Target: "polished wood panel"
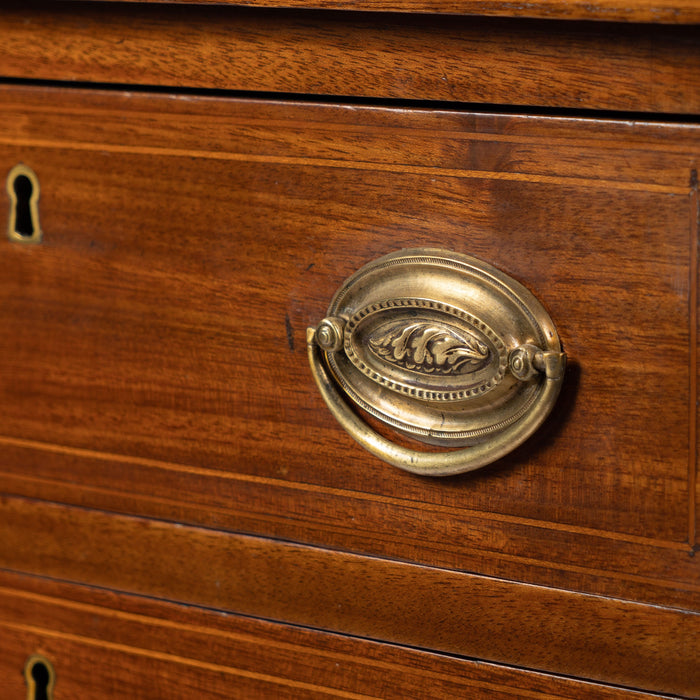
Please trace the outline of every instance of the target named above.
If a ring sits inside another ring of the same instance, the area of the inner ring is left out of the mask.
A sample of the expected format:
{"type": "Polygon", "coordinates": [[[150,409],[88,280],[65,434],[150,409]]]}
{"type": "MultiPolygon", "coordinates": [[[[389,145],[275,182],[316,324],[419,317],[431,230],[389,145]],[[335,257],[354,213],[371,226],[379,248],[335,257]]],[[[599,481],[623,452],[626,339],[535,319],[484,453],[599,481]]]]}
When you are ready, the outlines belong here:
{"type": "Polygon", "coordinates": [[[0,504],[0,559],[5,567],[145,595],[300,624],[385,641],[447,652],[654,691],[693,693],[700,687],[700,668],[697,663],[697,649],[700,642],[700,614],[502,581],[483,577],[210,530],[14,498],[3,498],[0,504]]]}
{"type": "Polygon", "coordinates": [[[270,697],[375,697],[420,700],[430,698],[485,698],[496,700],[525,697],[543,700],[559,698],[642,700],[658,696],[630,690],[594,685],[586,682],[337,635],[196,608],[0,571],[0,676],[7,697],[23,697],[21,670],[28,655],[39,651],[52,661],[57,674],[56,699],[82,697],[151,699],[155,696],[187,699],[207,688],[207,697],[239,698],[270,697]]]}
{"type": "Polygon", "coordinates": [[[0,93],[0,158],[7,170],[20,160],[34,167],[42,184],[41,212],[45,243],[32,247],[0,242],[0,283],[4,332],[0,338],[3,417],[0,481],[5,492],[264,535],[564,588],[696,609],[700,593],[694,531],[695,391],[688,380],[697,349],[690,306],[697,281],[691,254],[696,210],[692,169],[697,167],[697,127],[423,111],[7,88],[0,93]],[[393,249],[428,245],[472,253],[504,269],[534,291],[548,306],[572,360],[561,401],[546,428],[513,455],[483,472],[444,480],[418,478],[381,464],[362,451],[338,428],[318,397],[305,360],[305,328],[319,320],[338,284],[361,264],[393,249]]]}
{"type": "Polygon", "coordinates": [[[660,540],[628,536],[518,517],[426,503],[407,498],[388,497],[269,478],[231,474],[224,477],[220,472],[155,461],[130,458],[1,438],[5,465],[0,473],[0,491],[136,514],[146,513],[158,517],[334,547],[349,551],[366,551],[393,558],[408,558],[447,568],[472,570],[519,580],[695,609],[700,605],[700,583],[697,579],[697,565],[685,544],[674,545],[660,540]]]}
{"type": "Polygon", "coordinates": [[[302,15],[281,11],[256,11],[239,8],[181,8],[48,2],[0,10],[3,50],[0,54],[0,75],[14,78],[130,84],[291,93],[566,108],[662,112],[691,114],[700,112],[700,37],[697,28],[631,27],[605,24],[592,28],[563,22],[520,22],[479,18],[451,18],[311,12],[302,15]]]}
{"type": "MultiPolygon", "coordinates": [[[[0,74],[15,87],[0,87],[0,177],[18,162],[34,167],[41,183],[42,245],[0,244],[0,696],[25,697],[21,668],[31,652],[45,653],[57,664],[57,699],[94,697],[320,697],[633,698],[655,693],[700,697],[700,563],[698,552],[698,186],[700,83],[700,7],[689,0],[530,0],[516,5],[498,0],[316,0],[168,3],[29,2],[0,11],[0,74]],[[340,431],[318,397],[305,361],[305,328],[320,319],[335,287],[361,264],[399,247],[435,245],[477,255],[517,278],[543,300],[559,328],[570,362],[561,399],[544,429],[508,458],[478,473],[442,480],[416,478],[373,460],[340,431]],[[304,105],[271,100],[297,94],[304,105]]],[[[0,221],[8,219],[8,198],[1,196],[0,221]]]]}
{"type": "Polygon", "coordinates": [[[349,10],[434,13],[489,15],[512,17],[533,17],[578,20],[611,20],[635,22],[676,23],[700,23],[700,8],[695,0],[528,0],[516,3],[505,0],[365,0],[359,3],[354,0],[145,0],[145,2],[185,2],[197,4],[226,4],[280,7],[301,9],[314,8],[328,8],[349,10]]]}

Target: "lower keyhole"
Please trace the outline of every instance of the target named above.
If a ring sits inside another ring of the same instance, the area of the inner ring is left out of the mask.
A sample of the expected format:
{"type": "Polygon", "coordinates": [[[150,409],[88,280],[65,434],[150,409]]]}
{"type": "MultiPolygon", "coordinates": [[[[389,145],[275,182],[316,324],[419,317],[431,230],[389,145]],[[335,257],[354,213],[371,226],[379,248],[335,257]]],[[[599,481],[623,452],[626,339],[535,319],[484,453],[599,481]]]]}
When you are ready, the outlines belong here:
{"type": "Polygon", "coordinates": [[[41,662],[36,662],[32,668],[31,673],[35,683],[35,689],[34,700],[49,700],[48,695],[48,687],[50,679],[50,674],[45,664],[41,662]]]}
{"type": "Polygon", "coordinates": [[[32,236],[34,232],[30,202],[33,191],[33,185],[29,178],[25,175],[18,175],[15,179],[13,185],[16,197],[15,228],[16,233],[22,236],[32,236]]]}
{"type": "Polygon", "coordinates": [[[29,658],[26,663],[24,673],[27,685],[27,700],[51,700],[54,681],[54,672],[51,663],[44,657],[37,654],[29,658]]]}

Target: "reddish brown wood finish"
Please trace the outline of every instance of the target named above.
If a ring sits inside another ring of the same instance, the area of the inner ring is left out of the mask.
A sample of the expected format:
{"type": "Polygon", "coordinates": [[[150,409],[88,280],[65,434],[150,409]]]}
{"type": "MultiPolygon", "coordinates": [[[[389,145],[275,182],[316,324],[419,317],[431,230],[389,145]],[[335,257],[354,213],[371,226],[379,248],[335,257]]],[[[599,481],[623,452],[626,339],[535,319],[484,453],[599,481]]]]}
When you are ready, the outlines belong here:
{"type": "Polygon", "coordinates": [[[657,26],[581,25],[564,22],[520,22],[479,18],[451,18],[336,13],[252,11],[241,8],[173,8],[53,2],[1,9],[0,22],[3,49],[0,53],[0,73],[6,77],[201,88],[419,100],[435,100],[539,107],[681,113],[700,113],[700,31],[695,27],[667,28],[657,26]]]}
{"type": "Polygon", "coordinates": [[[676,23],[700,23],[700,8],[695,0],[527,0],[523,2],[515,2],[511,0],[365,0],[361,4],[352,0],[145,0],[145,2],[191,3],[200,4],[226,4],[303,9],[316,8],[374,11],[407,12],[488,15],[512,17],[532,17],[577,20],[611,20],[635,22],[676,23]]]}
{"type": "Polygon", "coordinates": [[[237,535],[31,501],[5,498],[0,503],[0,558],[8,567],[74,581],[88,581],[98,586],[300,624],[316,628],[485,659],[650,690],[692,694],[700,687],[700,667],[696,661],[700,638],[700,614],[613,600],[378,559],[237,535]]]}
{"type": "Polygon", "coordinates": [[[696,209],[690,171],[697,166],[697,127],[399,110],[11,88],[0,92],[0,162],[6,170],[20,160],[35,168],[41,183],[44,244],[32,247],[0,242],[0,283],[4,332],[0,338],[3,417],[0,489],[9,493],[286,539],[453,569],[694,610],[700,605],[699,561],[693,555],[695,443],[690,441],[696,390],[688,384],[696,349],[693,305],[697,266],[690,264],[696,209]],[[337,285],[365,262],[397,248],[426,245],[450,248],[479,256],[519,279],[542,299],[558,326],[572,362],[561,401],[544,431],[500,464],[476,474],[444,480],[421,479],[386,466],[365,454],[337,427],[317,395],[305,360],[304,329],[320,319],[337,285]]]}
{"type": "Polygon", "coordinates": [[[41,652],[53,662],[57,674],[56,699],[86,697],[86,678],[93,698],[188,698],[208,688],[208,697],[238,698],[267,697],[375,697],[420,700],[430,698],[485,698],[497,700],[524,697],[542,700],[561,698],[620,698],[638,700],[653,697],[644,693],[604,686],[363,640],[287,626],[203,609],[0,572],[0,678],[8,680],[3,689],[9,697],[23,697],[21,669],[29,653],[41,652]]]}

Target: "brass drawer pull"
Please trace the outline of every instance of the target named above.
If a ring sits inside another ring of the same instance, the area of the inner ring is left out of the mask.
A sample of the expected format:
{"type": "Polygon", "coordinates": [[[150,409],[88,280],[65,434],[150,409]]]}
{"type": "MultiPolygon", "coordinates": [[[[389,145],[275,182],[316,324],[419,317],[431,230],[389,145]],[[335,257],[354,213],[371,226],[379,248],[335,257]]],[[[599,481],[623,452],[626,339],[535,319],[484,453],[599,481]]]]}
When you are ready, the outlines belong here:
{"type": "Polygon", "coordinates": [[[313,376],[330,411],[355,440],[376,456],[396,466],[415,473],[439,476],[471,471],[493,462],[517,447],[539,427],[553,407],[561,387],[566,361],[554,324],[538,300],[519,283],[493,267],[470,256],[432,249],[413,249],[390,254],[364,266],[343,284],[331,301],[326,318],[307,332],[308,353],[313,376]],[[428,444],[461,448],[453,451],[427,452],[402,447],[376,433],[352,409],[347,399],[383,423],[404,434],[428,444]]]}

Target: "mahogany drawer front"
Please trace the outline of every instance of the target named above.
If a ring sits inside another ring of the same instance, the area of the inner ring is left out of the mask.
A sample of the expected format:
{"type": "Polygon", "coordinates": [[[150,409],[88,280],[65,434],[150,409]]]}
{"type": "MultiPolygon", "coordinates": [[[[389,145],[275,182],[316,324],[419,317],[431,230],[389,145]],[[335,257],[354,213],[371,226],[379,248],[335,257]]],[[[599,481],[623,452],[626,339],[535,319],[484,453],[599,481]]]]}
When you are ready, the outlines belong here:
{"type": "MultiPolygon", "coordinates": [[[[0,521],[0,560],[5,568],[64,581],[87,582],[104,590],[120,591],[193,606],[300,625],[307,629],[328,630],[358,639],[375,640],[575,678],[632,688],[697,697],[700,682],[697,649],[700,644],[700,617],[698,613],[527,584],[275,540],[14,497],[4,497],[0,521]]],[[[421,667],[416,674],[429,676],[428,669],[421,667]]],[[[25,614],[19,606],[12,619],[25,614]]],[[[0,607],[0,622],[8,613],[0,607]]],[[[375,684],[366,678],[368,690],[375,684]]]]}
{"type": "MultiPolygon", "coordinates": [[[[637,603],[669,606],[658,620],[675,621],[680,641],[696,632],[700,587],[696,545],[697,128],[689,126],[208,98],[9,87],[0,90],[0,160],[6,172],[20,161],[34,169],[40,182],[41,245],[0,242],[2,452],[0,492],[21,497],[323,547],[370,561],[377,556],[438,569],[440,585],[467,574],[560,588],[562,595],[601,594],[637,603]],[[305,329],[319,321],[339,284],[365,263],[396,249],[429,246],[472,254],[511,274],[543,300],[560,332],[570,363],[562,395],[546,426],[513,454],[479,473],[444,479],[425,479],[402,472],[368,456],[336,425],[316,391],[306,360],[305,329]]],[[[4,566],[60,578],[111,585],[49,540],[41,558],[9,546],[3,553],[4,566]]],[[[592,660],[528,659],[525,646],[505,647],[482,657],[630,685],[634,681],[629,658],[597,673],[592,660]]],[[[639,688],[691,693],[695,670],[680,648],[655,639],[647,646],[667,664],[666,676],[648,666],[639,688]]],[[[127,569],[116,588],[181,600],[171,567],[127,569]]],[[[19,542],[22,532],[61,532],[51,510],[16,509],[18,499],[1,504],[8,541],[19,542]]],[[[468,654],[456,638],[411,637],[407,629],[368,629],[367,636],[468,654]]],[[[115,540],[86,516],[72,534],[94,554],[115,540]]],[[[314,625],[295,608],[274,608],[272,595],[269,617],[314,625]]],[[[267,616],[208,595],[190,602],[267,616]]],[[[340,614],[317,625],[359,634],[340,614]]],[[[205,545],[201,566],[204,590],[213,591],[205,545]]],[[[176,553],[178,527],[168,526],[162,535],[176,553]]],[[[134,552],[121,546],[121,557],[137,556],[139,525],[133,525],[134,552]]],[[[528,616],[523,602],[513,618],[515,628],[528,616]]],[[[429,581],[428,568],[416,567],[416,581],[429,581]]],[[[576,618],[595,617],[593,604],[576,618]]],[[[425,611],[424,626],[438,622],[425,611]]]]}
{"type": "Polygon", "coordinates": [[[84,587],[72,586],[26,576],[0,574],[0,676],[4,693],[9,699],[26,697],[22,669],[31,654],[40,654],[51,663],[55,674],[54,698],[183,698],[201,697],[205,687],[206,697],[237,698],[416,698],[485,698],[498,700],[525,697],[543,700],[558,698],[587,698],[643,700],[659,696],[479,662],[251,619],[84,587]]]}
{"type": "MultiPolygon", "coordinates": [[[[332,12],[198,4],[176,7],[169,3],[53,2],[49,0],[28,0],[0,10],[0,31],[3,37],[0,72],[5,78],[166,87],[174,90],[201,89],[262,91],[292,94],[458,102],[592,110],[617,110],[694,115],[700,112],[700,82],[696,68],[700,60],[700,43],[696,26],[622,24],[613,22],[584,23],[490,17],[332,12]]],[[[692,21],[686,6],[676,18],[692,21]]],[[[468,12],[465,0],[460,0],[457,12],[468,12]]],[[[306,4],[284,0],[287,8],[306,4]]],[[[360,9],[373,9],[367,0],[360,9]]],[[[552,11],[552,0],[544,0],[552,11]]]]}
{"type": "Polygon", "coordinates": [[[683,605],[697,601],[697,569],[688,544],[695,448],[690,441],[694,412],[695,302],[695,129],[669,126],[631,128],[624,124],[486,115],[6,88],[1,93],[4,171],[21,161],[35,169],[41,185],[40,217],[45,241],[33,247],[2,241],[3,471],[7,491],[261,534],[518,578],[524,573],[518,560],[541,564],[542,582],[564,582],[570,567],[608,575],[610,582],[594,584],[571,574],[572,587],[607,586],[609,591],[683,605]],[[305,328],[318,322],[339,283],[364,263],[392,250],[425,245],[474,254],[513,275],[542,299],[558,327],[571,362],[560,402],[546,426],[523,448],[490,469],[454,479],[424,479],[405,474],[366,455],[339,429],[316,393],[306,360],[305,328]]]}

